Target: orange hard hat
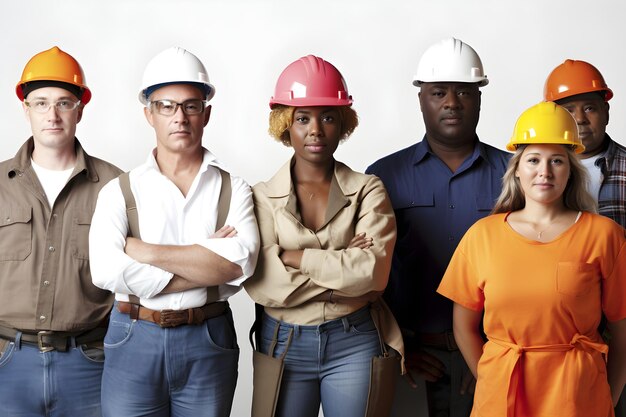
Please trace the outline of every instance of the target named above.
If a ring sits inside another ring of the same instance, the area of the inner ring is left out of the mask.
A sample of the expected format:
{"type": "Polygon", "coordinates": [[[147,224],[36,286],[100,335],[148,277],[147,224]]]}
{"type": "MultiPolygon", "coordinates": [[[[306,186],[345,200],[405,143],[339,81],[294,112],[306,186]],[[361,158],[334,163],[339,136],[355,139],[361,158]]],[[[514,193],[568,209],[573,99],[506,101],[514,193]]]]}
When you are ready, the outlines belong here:
{"type": "Polygon", "coordinates": [[[555,101],[572,96],[592,92],[605,92],[604,97],[605,101],[609,101],[613,96],[613,92],[607,85],[602,75],[596,67],[584,61],[568,59],[558,66],[551,72],[546,81],[544,89],[544,101],[555,101]]]}
{"type": "Polygon", "coordinates": [[[23,71],[22,76],[16,87],[16,94],[20,100],[25,100],[23,88],[24,84],[35,81],[53,81],[67,83],[79,87],[83,93],[80,99],[81,103],[86,104],[91,100],[91,92],[85,84],[85,77],[82,69],[79,63],[70,55],[63,51],[55,45],[53,48],[39,53],[32,57],[26,65],[23,71]]]}

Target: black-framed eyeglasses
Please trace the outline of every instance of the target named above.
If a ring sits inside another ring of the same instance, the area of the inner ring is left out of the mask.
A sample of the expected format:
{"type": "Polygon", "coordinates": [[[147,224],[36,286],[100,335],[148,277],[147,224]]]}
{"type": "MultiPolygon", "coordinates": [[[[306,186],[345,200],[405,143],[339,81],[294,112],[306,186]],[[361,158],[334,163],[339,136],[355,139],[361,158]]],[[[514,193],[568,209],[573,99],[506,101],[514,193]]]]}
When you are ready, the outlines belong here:
{"type": "Polygon", "coordinates": [[[151,110],[155,110],[158,114],[166,116],[173,116],[177,111],[179,106],[186,115],[194,115],[201,114],[206,108],[208,104],[208,101],[199,99],[191,99],[180,103],[170,100],[165,99],[161,100],[150,101],[148,105],[151,110]]]}
{"type": "Polygon", "coordinates": [[[80,101],[64,100],[60,100],[53,103],[46,100],[40,99],[29,101],[24,101],[25,105],[27,106],[36,112],[41,113],[47,113],[52,106],[54,106],[58,112],[68,112],[73,110],[77,108],[81,103],[80,101]]]}

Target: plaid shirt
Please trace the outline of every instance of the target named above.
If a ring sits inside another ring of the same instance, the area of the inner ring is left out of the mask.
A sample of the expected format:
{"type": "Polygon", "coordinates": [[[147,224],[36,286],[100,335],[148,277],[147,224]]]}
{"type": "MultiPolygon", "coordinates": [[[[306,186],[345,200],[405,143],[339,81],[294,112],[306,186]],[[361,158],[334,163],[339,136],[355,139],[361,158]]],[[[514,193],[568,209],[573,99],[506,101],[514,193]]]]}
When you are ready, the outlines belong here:
{"type": "Polygon", "coordinates": [[[602,182],[599,195],[599,214],[603,215],[612,219],[618,223],[623,227],[626,227],[626,147],[620,145],[611,139],[607,133],[606,137],[609,142],[608,148],[603,156],[596,161],[596,165],[600,166],[603,176],[602,182]]]}

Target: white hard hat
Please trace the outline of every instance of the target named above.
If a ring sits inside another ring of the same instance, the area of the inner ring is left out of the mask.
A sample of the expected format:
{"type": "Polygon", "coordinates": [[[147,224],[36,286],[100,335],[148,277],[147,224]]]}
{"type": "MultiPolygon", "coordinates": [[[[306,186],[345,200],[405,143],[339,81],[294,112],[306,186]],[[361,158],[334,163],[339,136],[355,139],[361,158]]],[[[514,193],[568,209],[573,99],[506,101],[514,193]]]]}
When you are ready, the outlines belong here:
{"type": "Polygon", "coordinates": [[[460,40],[453,38],[447,38],[433,45],[426,50],[422,56],[418,65],[417,72],[413,80],[413,85],[418,86],[426,82],[455,82],[476,83],[481,87],[487,85],[488,81],[487,77],[484,73],[483,66],[480,58],[473,48],[460,40]]]}
{"type": "Polygon", "coordinates": [[[172,47],[161,52],[151,59],[147,65],[143,74],[142,87],[139,93],[139,99],[141,103],[146,104],[149,94],[155,90],[149,88],[163,84],[182,83],[192,83],[201,84],[206,90],[206,100],[210,100],[213,96],[215,92],[214,86],[210,83],[208,74],[203,64],[195,55],[184,49],[179,47],[172,47]]]}

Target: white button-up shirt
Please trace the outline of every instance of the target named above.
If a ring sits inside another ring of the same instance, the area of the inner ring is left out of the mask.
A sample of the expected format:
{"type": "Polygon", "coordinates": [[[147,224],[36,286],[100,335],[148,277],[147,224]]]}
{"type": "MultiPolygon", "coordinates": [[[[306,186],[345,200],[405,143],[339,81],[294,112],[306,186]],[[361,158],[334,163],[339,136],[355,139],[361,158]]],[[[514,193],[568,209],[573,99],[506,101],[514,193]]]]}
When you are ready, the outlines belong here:
{"type": "MultiPolygon", "coordinates": [[[[169,245],[201,245],[228,260],[239,265],[244,273],[241,277],[219,286],[220,300],[224,300],[239,291],[243,282],[253,274],[259,249],[259,237],[250,187],[243,179],[231,175],[232,196],[226,224],[235,227],[238,236],[227,238],[209,238],[215,231],[218,212],[218,199],[221,187],[221,176],[216,166],[222,167],[212,154],[205,149],[201,167],[185,197],[171,180],[161,174],[153,152],[145,163],[130,172],[131,189],[136,200],[141,238],[146,243],[169,245]]],[[[125,202],[117,177],[103,187],[99,195],[91,226],[89,239],[92,279],[96,286],[116,293],[116,300],[128,301],[128,293],[139,297],[143,306],[156,310],[169,309],[177,310],[203,306],[206,302],[207,288],[200,288],[167,294],[160,294],[173,277],[172,273],[151,265],[140,263],[125,254],[124,249],[128,232],[128,225],[125,202]]]]}

